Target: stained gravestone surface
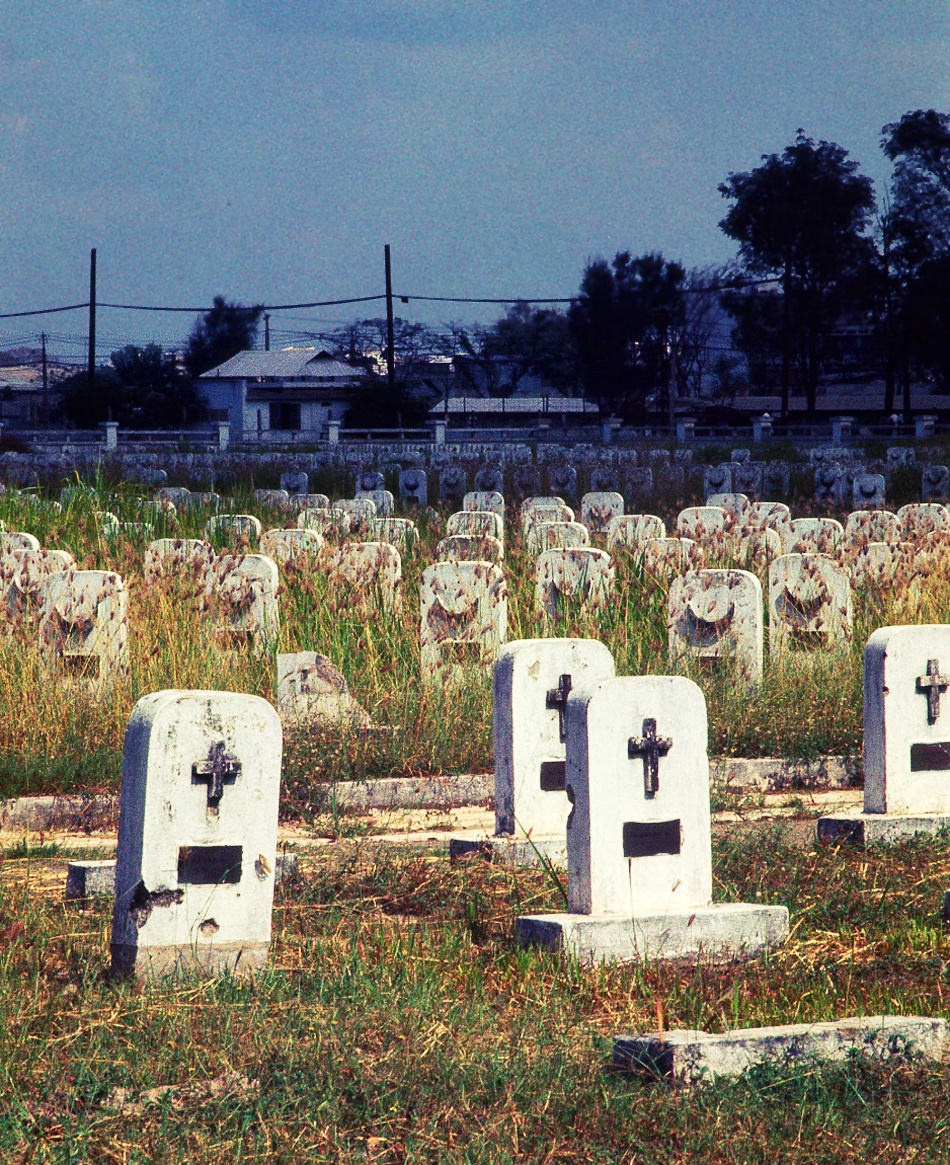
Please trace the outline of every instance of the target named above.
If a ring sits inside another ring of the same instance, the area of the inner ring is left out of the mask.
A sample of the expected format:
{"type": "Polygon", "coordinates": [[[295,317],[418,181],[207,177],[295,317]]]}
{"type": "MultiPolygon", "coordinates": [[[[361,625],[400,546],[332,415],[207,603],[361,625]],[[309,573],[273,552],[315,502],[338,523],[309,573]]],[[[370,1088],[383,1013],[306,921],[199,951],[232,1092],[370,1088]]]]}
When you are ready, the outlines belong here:
{"type": "Polygon", "coordinates": [[[743,520],[748,513],[751,505],[750,499],[745,493],[735,492],[721,492],[708,495],[706,499],[706,506],[722,508],[736,520],[743,520]]]}
{"type": "Polygon", "coordinates": [[[465,469],[458,465],[449,465],[442,469],[439,478],[439,494],[441,500],[455,502],[461,501],[467,489],[467,479],[465,469]]]}
{"type": "Polygon", "coordinates": [[[570,504],[577,500],[578,492],[577,471],[573,466],[564,464],[548,466],[548,483],[551,493],[564,497],[570,504]]]}
{"type": "Polygon", "coordinates": [[[921,500],[925,502],[939,500],[947,500],[950,496],[950,467],[943,465],[924,465],[921,472],[921,500]]]}
{"type": "Polygon", "coordinates": [[[788,911],[783,907],[742,904],[713,905],[706,711],[701,691],[693,682],[677,676],[617,677],[588,685],[568,695],[565,720],[566,744],[565,784],[573,807],[567,824],[568,912],[518,918],[515,930],[520,943],[566,948],[583,961],[692,958],[725,959],[756,955],[784,940],[788,930],[788,911]]]}
{"type": "Polygon", "coordinates": [[[642,544],[644,572],[655,578],[667,578],[702,564],[703,553],[700,544],[690,538],[689,537],[647,538],[642,544]]]}
{"type": "Polygon", "coordinates": [[[313,558],[319,554],[324,546],[324,538],[313,530],[294,527],[269,529],[262,534],[260,544],[261,552],[282,566],[288,563],[313,558]]]}
{"type": "Polygon", "coordinates": [[[274,708],[260,697],[234,693],[191,691],[162,691],[142,698],[134,707],[125,737],[111,953],[115,976],[158,977],[188,966],[240,975],[250,973],[266,964],[271,932],[282,741],[280,721],[274,708]]]}
{"type": "MultiPolygon", "coordinates": [[[[615,668],[609,650],[598,641],[585,639],[538,639],[512,642],[499,648],[493,672],[493,726],[495,769],[495,836],[489,844],[493,853],[514,864],[537,864],[546,860],[566,866],[566,824],[570,806],[565,788],[565,742],[564,719],[567,696],[588,682],[613,676],[615,668]]],[[[484,842],[453,839],[450,851],[457,857],[485,847],[484,842]]]]}
{"type": "Polygon", "coordinates": [[[504,548],[497,537],[487,534],[480,535],[470,534],[453,534],[441,539],[435,546],[434,555],[436,561],[484,561],[501,563],[504,556],[504,548]]]}
{"type": "Polygon", "coordinates": [[[507,587],[504,574],[498,566],[486,561],[471,562],[436,562],[425,569],[420,582],[420,643],[423,674],[428,675],[438,670],[485,664],[493,659],[495,651],[507,639],[507,587]]]}
{"type": "Polygon", "coordinates": [[[280,477],[280,489],[287,491],[288,495],[294,495],[305,494],[309,492],[309,482],[307,472],[292,472],[282,473],[280,477]]]}
{"type": "Polygon", "coordinates": [[[806,517],[791,520],[787,538],[787,548],[789,553],[817,553],[830,555],[835,552],[843,536],[843,527],[836,519],[821,517],[806,517]]]}
{"type": "Polygon", "coordinates": [[[352,499],[340,499],[331,503],[330,512],[341,518],[341,528],[350,534],[367,537],[377,516],[376,504],[372,497],[361,497],[352,499]]]}
{"type": "Polygon", "coordinates": [[[662,519],[656,515],[646,514],[626,514],[613,517],[607,528],[607,549],[612,550],[618,547],[633,551],[640,551],[647,539],[662,539],[666,537],[666,527],[662,519]]]}
{"type": "Polygon", "coordinates": [[[446,523],[446,535],[462,534],[477,537],[488,536],[496,538],[504,548],[504,523],[499,515],[491,511],[462,510],[449,516],[446,523]]]}
{"type": "Polygon", "coordinates": [[[591,533],[606,531],[612,518],[623,513],[624,505],[623,497],[620,493],[611,491],[592,491],[585,494],[581,501],[580,521],[588,528],[591,533]]]}
{"type": "Polygon", "coordinates": [[[144,575],[146,583],[153,584],[163,577],[180,576],[185,573],[190,573],[197,579],[215,558],[215,552],[211,543],[198,539],[158,539],[151,542],[146,549],[144,564],[144,575]]]}
{"type": "Polygon", "coordinates": [[[528,554],[535,557],[550,549],[583,548],[589,545],[589,531],[580,523],[572,521],[546,521],[532,526],[526,535],[526,549],[528,554]]]}
{"type": "Polygon", "coordinates": [[[895,841],[919,832],[933,833],[950,826],[950,657],[950,625],[912,625],[880,628],[871,635],[864,652],[864,812],[820,819],[818,837],[831,840],[845,835],[860,841],[895,841]]]}
{"type": "Polygon", "coordinates": [[[393,494],[384,488],[368,490],[358,490],[356,496],[356,500],[369,500],[373,502],[375,507],[374,517],[390,517],[394,515],[395,503],[393,494]]]}
{"type": "Polygon", "coordinates": [[[535,605],[549,620],[563,617],[570,605],[590,610],[603,608],[608,602],[613,586],[615,574],[610,555],[603,550],[588,548],[556,548],[542,552],[537,563],[535,605]]]}
{"type": "Polygon", "coordinates": [[[852,488],[852,503],[857,510],[881,509],[885,503],[885,481],[883,476],[879,474],[861,473],[854,477],[852,488]]]}
{"type": "Polygon", "coordinates": [[[489,491],[471,491],[465,494],[462,503],[463,510],[470,511],[489,511],[495,513],[503,522],[505,517],[505,500],[503,494],[496,490],[489,491]]]}
{"type": "Polygon", "coordinates": [[[521,526],[523,534],[527,536],[536,525],[548,522],[573,522],[575,518],[574,511],[560,497],[533,497],[525,500],[520,509],[521,526]]]}
{"type": "Polygon", "coordinates": [[[38,548],[8,551],[0,561],[0,573],[5,599],[1,615],[15,625],[33,625],[37,622],[42,603],[42,588],[47,577],[53,574],[73,570],[75,565],[72,555],[63,550],[38,548]]]}
{"type": "Polygon", "coordinates": [[[369,606],[379,605],[387,612],[394,612],[401,602],[402,565],[398,549],[391,544],[378,542],[360,542],[327,549],[324,554],[324,564],[331,586],[348,588],[350,600],[369,606]]]}
{"type": "Polygon", "coordinates": [[[903,524],[896,514],[885,510],[876,509],[854,511],[848,515],[845,522],[842,541],[844,545],[853,547],[870,542],[883,542],[897,544],[903,539],[903,524]]]}
{"type": "Polygon", "coordinates": [[[395,546],[404,554],[412,552],[418,544],[418,530],[414,522],[407,518],[394,518],[377,518],[373,527],[373,537],[375,541],[385,542],[395,546]]]}
{"type": "Polygon", "coordinates": [[[730,663],[751,683],[758,684],[762,678],[764,645],[762,587],[757,577],[749,571],[706,569],[690,572],[673,580],[670,586],[668,604],[668,629],[670,662],[689,656],[703,663],[730,663]]]}
{"type": "Polygon", "coordinates": [[[720,493],[733,493],[733,480],[731,463],[717,465],[706,467],[703,474],[703,496],[708,497],[713,494],[720,493]]]}
{"type": "Polygon", "coordinates": [[[205,572],[200,608],[211,623],[213,636],[219,647],[224,650],[247,649],[259,655],[276,645],[280,628],[278,597],[279,573],[274,559],[258,554],[223,554],[214,559],[205,572]]]}
{"type": "Polygon", "coordinates": [[[774,560],[769,569],[769,646],[771,654],[820,650],[825,651],[844,647],[850,642],[852,627],[852,603],[850,581],[845,569],[826,555],[789,553],[774,560]]]}
{"type": "Polygon", "coordinates": [[[944,504],[932,503],[908,503],[898,509],[897,516],[901,524],[901,539],[908,541],[915,541],[933,532],[950,532],[950,512],[944,504]]]}
{"type": "Polygon", "coordinates": [[[286,727],[303,728],[316,722],[354,729],[369,728],[372,722],[368,713],[351,695],[345,677],[329,658],[319,653],[305,651],[277,655],[276,703],[282,724],[286,727]]]}
{"type": "Polygon", "coordinates": [[[398,482],[400,499],[422,509],[428,504],[428,479],[425,471],[417,468],[411,468],[400,471],[398,482]]]}
{"type": "Polygon", "coordinates": [[[204,538],[219,543],[226,543],[236,546],[247,546],[259,540],[262,530],[261,522],[256,516],[247,514],[221,514],[209,520],[204,529],[204,538]]]}
{"type": "Polygon", "coordinates": [[[791,468],[788,462],[780,461],[764,462],[763,469],[763,481],[762,490],[765,495],[780,498],[787,497],[790,491],[791,473],[791,468]]]}
{"type": "Polygon", "coordinates": [[[46,664],[70,679],[105,684],[126,674],[128,667],[128,593],[122,578],[113,571],[67,571],[48,574],[41,583],[38,636],[41,652],[46,664]]]}
{"type": "Polygon", "coordinates": [[[474,490],[480,492],[504,492],[502,468],[498,465],[492,464],[484,464],[476,470],[474,478],[474,490]]]}
{"type": "Polygon", "coordinates": [[[289,492],[282,488],[277,490],[271,489],[255,489],[252,493],[252,499],[257,505],[270,506],[276,508],[286,508],[289,504],[289,492]]]}

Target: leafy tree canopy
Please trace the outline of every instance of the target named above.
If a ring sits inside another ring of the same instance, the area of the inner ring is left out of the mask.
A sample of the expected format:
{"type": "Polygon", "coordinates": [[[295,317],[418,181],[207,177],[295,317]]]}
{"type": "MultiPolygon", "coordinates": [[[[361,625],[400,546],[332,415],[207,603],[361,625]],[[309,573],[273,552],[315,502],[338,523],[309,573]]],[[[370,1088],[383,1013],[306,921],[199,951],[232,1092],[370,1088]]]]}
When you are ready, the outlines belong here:
{"type": "Polygon", "coordinates": [[[196,377],[226,361],[240,351],[253,348],[257,335],[258,326],[263,309],[260,305],[249,307],[226,301],[222,296],[216,296],[210,309],[195,322],[186,344],[184,355],[185,368],[192,377],[196,377]]]}

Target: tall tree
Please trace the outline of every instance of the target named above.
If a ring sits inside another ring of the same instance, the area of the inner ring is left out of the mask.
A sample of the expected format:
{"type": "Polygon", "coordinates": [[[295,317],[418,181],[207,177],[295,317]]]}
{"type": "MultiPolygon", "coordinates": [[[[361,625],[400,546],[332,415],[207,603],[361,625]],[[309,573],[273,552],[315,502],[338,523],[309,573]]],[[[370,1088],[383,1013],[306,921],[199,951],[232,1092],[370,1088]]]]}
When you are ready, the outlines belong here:
{"type": "Polygon", "coordinates": [[[458,353],[465,359],[459,363],[464,378],[467,366],[471,371],[470,380],[473,388],[495,397],[508,397],[516,393],[527,376],[536,375],[547,385],[560,391],[569,392],[575,380],[572,339],[568,319],[563,313],[547,308],[536,308],[524,301],[510,306],[505,315],[488,326],[463,329],[455,337],[458,353]]]}
{"type": "Polygon", "coordinates": [[[629,252],[618,252],[609,265],[602,257],[589,262],[583,276],[580,291],[569,312],[580,377],[587,395],[599,403],[603,411],[619,412],[631,418],[643,418],[649,393],[657,392],[661,406],[670,387],[672,341],[685,320],[684,290],[685,270],[655,253],[632,258],[629,252]]]}
{"type": "Polygon", "coordinates": [[[240,351],[253,348],[263,307],[259,305],[250,307],[226,301],[222,296],[216,296],[210,309],[196,320],[186,344],[184,355],[185,368],[193,378],[223,363],[240,351]]]}
{"type": "Polygon", "coordinates": [[[719,227],[739,244],[739,260],[752,278],[775,277],[782,283],[782,412],[787,414],[793,361],[797,366],[810,414],[815,409],[824,342],[841,309],[844,289],[856,270],[871,263],[873,249],[865,232],[874,207],[873,186],[843,148],[831,142],[813,140],[799,130],[796,140],[780,154],[763,155],[762,164],[751,171],[731,174],[719,187],[720,194],[734,202],[719,227]]]}

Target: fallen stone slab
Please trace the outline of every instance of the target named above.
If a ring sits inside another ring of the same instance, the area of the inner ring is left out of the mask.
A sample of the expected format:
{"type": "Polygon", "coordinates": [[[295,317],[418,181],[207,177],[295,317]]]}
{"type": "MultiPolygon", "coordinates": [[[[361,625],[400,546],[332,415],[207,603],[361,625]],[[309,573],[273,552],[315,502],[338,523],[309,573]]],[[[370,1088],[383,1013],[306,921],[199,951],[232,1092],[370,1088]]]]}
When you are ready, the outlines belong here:
{"type": "Polygon", "coordinates": [[[118,820],[118,798],[109,794],[94,795],[57,795],[24,797],[0,801],[0,831],[20,830],[42,832],[57,828],[81,832],[94,832],[117,829],[118,820]]]}
{"type": "Polygon", "coordinates": [[[615,1037],[613,1044],[613,1063],[616,1068],[671,1082],[703,1085],[721,1077],[736,1077],[754,1067],[765,1063],[785,1067],[796,1064],[841,1063],[856,1053],[881,1062],[945,1061],[950,1053],[950,1023],[945,1019],[915,1016],[884,1016],[880,1015],[814,1023],[743,1029],[720,1033],[686,1030],[615,1037]]]}
{"type": "Polygon", "coordinates": [[[709,758],[710,786],[725,791],[739,791],[778,792],[800,789],[856,788],[861,786],[863,778],[863,762],[861,757],[822,756],[805,760],[776,757],[744,758],[709,758]]]}
{"type": "Polygon", "coordinates": [[[559,869],[567,869],[567,847],[566,833],[558,837],[549,836],[534,838],[516,837],[508,835],[495,835],[483,838],[451,837],[449,843],[449,858],[454,863],[476,857],[514,867],[543,867],[552,866],[559,869]]]}

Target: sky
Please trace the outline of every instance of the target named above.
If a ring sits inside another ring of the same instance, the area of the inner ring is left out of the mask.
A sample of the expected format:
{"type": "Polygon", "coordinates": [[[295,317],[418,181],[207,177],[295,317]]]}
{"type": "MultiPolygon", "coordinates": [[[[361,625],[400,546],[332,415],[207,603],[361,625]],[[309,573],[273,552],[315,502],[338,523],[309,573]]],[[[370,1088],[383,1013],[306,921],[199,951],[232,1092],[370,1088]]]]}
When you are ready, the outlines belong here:
{"type": "MultiPolygon", "coordinates": [[[[950,1],[939,0],[242,0],[0,0],[0,270],[0,314],[86,301],[90,248],[96,248],[98,301],[202,308],[217,294],[245,303],[286,304],[382,294],[384,244],[390,244],[398,315],[432,325],[495,319],[505,307],[425,301],[414,297],[561,298],[575,294],[591,257],[658,251],[690,268],[724,263],[736,249],[717,226],[728,206],[716,186],[793,141],[797,131],[843,145],[883,194],[891,170],[879,147],[882,126],[916,107],[950,111],[950,1]]],[[[97,345],[103,357],[123,343],[181,345],[197,314],[99,309],[97,345]]],[[[0,345],[33,341],[45,329],[53,349],[81,360],[88,313],[81,311],[0,321],[0,345]]],[[[272,342],[384,312],[381,302],[273,311],[272,342]]]]}

